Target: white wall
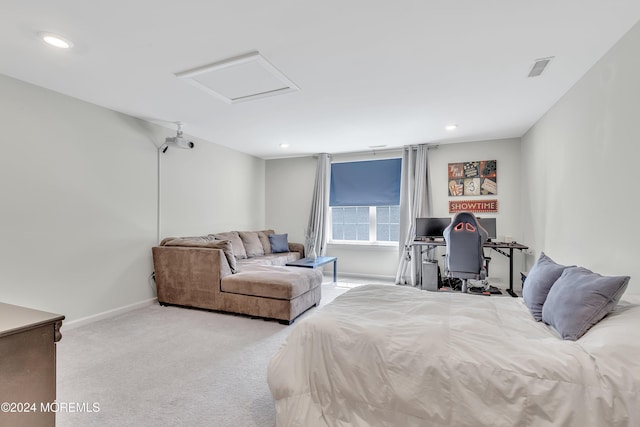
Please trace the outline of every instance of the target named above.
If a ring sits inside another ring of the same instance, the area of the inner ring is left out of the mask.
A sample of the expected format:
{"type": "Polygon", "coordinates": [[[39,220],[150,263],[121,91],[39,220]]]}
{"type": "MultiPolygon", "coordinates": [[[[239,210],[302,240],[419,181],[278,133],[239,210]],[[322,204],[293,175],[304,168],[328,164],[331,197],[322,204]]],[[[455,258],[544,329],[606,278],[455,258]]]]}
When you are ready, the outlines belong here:
{"type": "MultiPolygon", "coordinates": [[[[440,145],[429,150],[429,169],[432,192],[432,216],[441,217],[453,216],[448,211],[448,200],[473,200],[498,199],[498,213],[477,213],[479,217],[496,218],[497,237],[511,235],[513,239],[526,245],[529,243],[522,232],[521,215],[521,183],[520,170],[521,148],[519,139],[496,140],[440,145]],[[476,160],[497,160],[497,180],[498,192],[497,196],[448,197],[448,164],[476,160]]],[[[493,251],[485,250],[485,255],[492,257],[489,268],[490,282],[498,286],[504,287],[508,286],[509,261],[507,257],[493,251]]],[[[520,290],[520,273],[523,269],[528,255],[519,251],[514,251],[514,289],[520,290]]],[[[441,247],[438,254],[445,253],[441,247]]]]}
{"type": "Polygon", "coordinates": [[[640,94],[640,24],[638,24],[595,65],[523,138],[522,156],[523,174],[523,211],[525,239],[535,248],[537,255],[542,250],[557,262],[580,265],[602,274],[632,276],[627,293],[640,293],[640,264],[638,260],[640,231],[636,224],[637,201],[636,186],[640,153],[640,130],[639,126],[640,94]]]}
{"type": "Polygon", "coordinates": [[[69,319],[76,319],[149,299],[154,295],[147,279],[152,270],[150,248],[155,241],[156,195],[156,150],[146,124],[136,119],[0,75],[0,126],[2,130],[0,164],[1,209],[0,214],[0,301],[63,314],[69,319]]]}
{"type": "Polygon", "coordinates": [[[69,322],[144,302],[156,296],[149,277],[152,271],[151,247],[162,237],[170,235],[197,235],[220,231],[262,229],[265,223],[265,164],[263,160],[197,139],[194,150],[171,148],[159,157],[156,147],[161,145],[165,137],[176,135],[174,131],[4,76],[0,75],[0,119],[2,150],[0,157],[0,237],[0,301],[63,314],[69,322]],[[160,165],[161,197],[160,227],[158,227],[158,165],[160,165]]]}
{"type": "Polygon", "coordinates": [[[308,224],[314,186],[317,158],[313,157],[298,157],[296,158],[266,160],[265,176],[266,190],[266,228],[274,229],[278,233],[288,233],[290,242],[304,243],[304,234],[308,224]]]}
{"type": "Polygon", "coordinates": [[[235,230],[239,231],[264,229],[265,223],[265,161],[231,149],[195,138],[191,138],[195,143],[194,149],[186,150],[170,147],[167,152],[160,155],[160,207],[160,237],[200,235],[235,230]]]}

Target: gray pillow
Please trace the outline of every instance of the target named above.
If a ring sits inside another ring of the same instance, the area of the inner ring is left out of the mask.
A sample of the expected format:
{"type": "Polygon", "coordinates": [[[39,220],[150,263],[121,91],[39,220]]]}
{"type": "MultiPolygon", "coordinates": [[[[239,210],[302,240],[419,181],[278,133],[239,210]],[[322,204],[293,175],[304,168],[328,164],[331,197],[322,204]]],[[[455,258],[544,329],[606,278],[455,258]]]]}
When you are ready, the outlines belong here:
{"type": "Polygon", "coordinates": [[[603,276],[581,267],[573,267],[566,269],[550,290],[542,311],[542,320],[556,329],[563,339],[575,341],[613,310],[624,292],[630,279],[630,276],[603,276]]]}
{"type": "Polygon", "coordinates": [[[268,235],[269,240],[271,245],[271,249],[273,253],[289,252],[288,243],[288,234],[284,234],[272,234],[268,235]]]}
{"type": "Polygon", "coordinates": [[[532,315],[536,321],[541,321],[543,306],[550,290],[556,281],[567,267],[556,263],[550,258],[542,252],[539,258],[531,269],[526,277],[522,292],[525,304],[529,309],[532,315]]]}

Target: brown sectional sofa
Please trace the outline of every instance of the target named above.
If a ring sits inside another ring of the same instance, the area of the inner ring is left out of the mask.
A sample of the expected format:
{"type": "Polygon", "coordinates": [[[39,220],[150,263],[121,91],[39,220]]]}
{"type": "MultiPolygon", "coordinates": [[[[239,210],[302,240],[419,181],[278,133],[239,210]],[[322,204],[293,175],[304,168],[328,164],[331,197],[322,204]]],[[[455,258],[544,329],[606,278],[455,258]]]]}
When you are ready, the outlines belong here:
{"type": "Polygon", "coordinates": [[[287,252],[272,252],[269,236],[278,237],[272,230],[246,232],[229,232],[196,237],[168,238],[152,249],[158,300],[161,305],[175,305],[235,313],[272,319],[288,324],[305,311],[319,303],[321,296],[322,274],[320,270],[284,266],[288,262],[304,257],[304,248],[301,244],[289,243],[287,252]]]}

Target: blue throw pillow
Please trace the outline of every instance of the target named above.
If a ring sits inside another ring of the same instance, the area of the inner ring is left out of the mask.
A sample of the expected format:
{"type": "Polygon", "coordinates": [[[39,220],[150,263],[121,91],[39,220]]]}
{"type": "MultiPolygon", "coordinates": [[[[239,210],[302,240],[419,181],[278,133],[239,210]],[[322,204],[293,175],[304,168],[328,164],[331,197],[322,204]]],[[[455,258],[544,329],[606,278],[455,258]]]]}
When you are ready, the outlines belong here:
{"type": "Polygon", "coordinates": [[[268,235],[271,247],[271,252],[276,253],[289,252],[288,241],[288,234],[272,234],[268,235]]]}
{"type": "Polygon", "coordinates": [[[602,276],[580,266],[566,269],[550,290],[547,297],[542,310],[542,320],[556,329],[563,339],[576,341],[593,326],[601,320],[613,310],[627,287],[630,276],[602,276]]]}
{"type": "Polygon", "coordinates": [[[550,290],[554,284],[559,278],[567,267],[556,263],[542,252],[539,258],[526,276],[522,292],[525,304],[529,309],[532,315],[536,321],[541,321],[543,306],[550,290]]]}

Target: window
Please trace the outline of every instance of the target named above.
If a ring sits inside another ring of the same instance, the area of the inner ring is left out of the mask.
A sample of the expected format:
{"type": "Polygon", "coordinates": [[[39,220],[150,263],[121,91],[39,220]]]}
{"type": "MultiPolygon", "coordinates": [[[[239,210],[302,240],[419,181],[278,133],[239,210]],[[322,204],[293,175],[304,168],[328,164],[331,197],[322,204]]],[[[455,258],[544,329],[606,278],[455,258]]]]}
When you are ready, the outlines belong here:
{"type": "Polygon", "coordinates": [[[376,206],[376,241],[393,241],[395,242],[399,241],[400,219],[400,212],[399,205],[393,206],[376,206]]]}
{"type": "Polygon", "coordinates": [[[330,234],[332,242],[399,242],[399,207],[401,159],[386,159],[373,161],[338,163],[332,164],[331,171],[330,201],[331,229],[330,234]]]}
{"type": "Polygon", "coordinates": [[[331,207],[332,227],[332,240],[369,241],[370,231],[370,207],[331,207]]]}

